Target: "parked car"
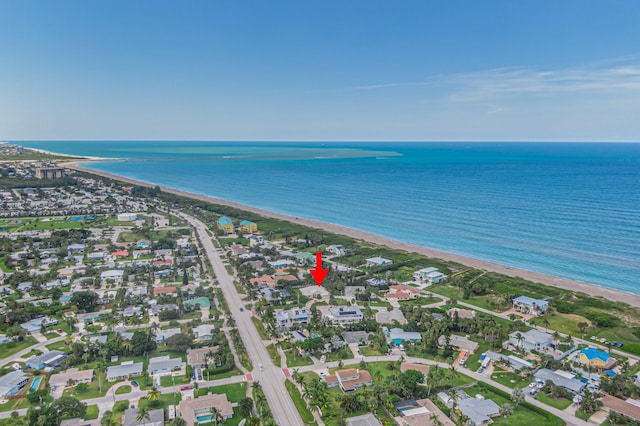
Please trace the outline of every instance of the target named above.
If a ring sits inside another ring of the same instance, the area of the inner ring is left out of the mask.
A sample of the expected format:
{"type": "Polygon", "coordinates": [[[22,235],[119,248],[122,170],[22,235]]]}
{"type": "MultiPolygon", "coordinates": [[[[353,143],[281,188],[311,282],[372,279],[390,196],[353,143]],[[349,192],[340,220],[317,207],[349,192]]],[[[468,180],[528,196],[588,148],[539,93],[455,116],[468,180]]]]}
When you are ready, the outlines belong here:
{"type": "Polygon", "coordinates": [[[621,348],[625,345],[624,344],[623,342],[618,342],[618,347],[621,348]]]}
{"type": "Polygon", "coordinates": [[[242,313],[244,310],[244,308],[241,307],[240,310],[242,313]]]}
{"type": "Polygon", "coordinates": [[[483,366],[482,368],[481,366],[478,370],[478,373],[482,373],[484,370],[483,366]]]}
{"type": "Polygon", "coordinates": [[[180,388],[181,391],[184,391],[192,389],[192,386],[190,385],[185,385],[180,388]]]}
{"type": "Polygon", "coordinates": [[[132,386],[135,387],[139,387],[139,386],[138,382],[132,380],[131,383],[132,386]]]}

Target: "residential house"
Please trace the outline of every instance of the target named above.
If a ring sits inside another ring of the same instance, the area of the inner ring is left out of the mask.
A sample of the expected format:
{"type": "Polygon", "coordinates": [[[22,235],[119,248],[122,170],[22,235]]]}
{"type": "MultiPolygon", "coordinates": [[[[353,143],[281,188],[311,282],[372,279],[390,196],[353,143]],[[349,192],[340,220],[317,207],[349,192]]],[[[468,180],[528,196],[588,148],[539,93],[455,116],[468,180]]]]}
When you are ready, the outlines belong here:
{"type": "Polygon", "coordinates": [[[244,220],[240,222],[240,226],[239,228],[240,232],[244,233],[251,234],[257,231],[258,228],[256,223],[246,220],[244,220]]]}
{"type": "Polygon", "coordinates": [[[183,362],[180,358],[171,358],[168,356],[162,356],[149,359],[148,371],[150,375],[170,375],[174,371],[181,370],[183,362]]]}
{"type": "Polygon", "coordinates": [[[534,373],[534,377],[538,380],[544,382],[550,381],[556,385],[564,388],[574,394],[577,394],[583,391],[587,384],[574,377],[570,379],[565,373],[567,372],[560,372],[554,371],[544,368],[542,368],[534,373]]]}
{"type": "Polygon", "coordinates": [[[218,352],[220,346],[215,346],[213,347],[208,347],[192,349],[189,349],[187,353],[187,363],[194,368],[205,368],[203,367],[210,362],[206,362],[205,358],[214,356],[212,355],[218,352]]]}
{"type": "Polygon", "coordinates": [[[373,414],[368,413],[363,415],[347,418],[345,421],[347,426],[382,426],[382,425],[373,414]]]}
{"type": "Polygon", "coordinates": [[[534,329],[528,331],[523,333],[518,331],[510,333],[508,342],[513,346],[529,352],[534,351],[542,351],[551,346],[553,342],[553,338],[550,334],[534,329]]]}
{"type": "Polygon", "coordinates": [[[328,387],[332,387],[339,386],[344,393],[350,393],[355,392],[356,389],[363,386],[372,386],[372,379],[370,374],[367,370],[351,369],[342,370],[336,371],[334,375],[327,375],[323,377],[323,382],[324,380],[328,387]]]}
{"type": "Polygon", "coordinates": [[[544,300],[531,298],[526,296],[520,296],[513,299],[513,308],[517,311],[536,316],[544,314],[548,310],[549,302],[544,300]]]}
{"type": "Polygon", "coordinates": [[[117,283],[121,283],[123,281],[124,271],[122,270],[110,270],[102,272],[100,276],[102,281],[112,280],[117,283]]]}
{"type": "Polygon", "coordinates": [[[84,244],[71,244],[66,247],[68,254],[84,254],[85,248],[86,250],[86,245],[84,244]]]}
{"type": "Polygon", "coordinates": [[[446,275],[438,271],[438,269],[433,267],[424,268],[414,272],[413,277],[414,281],[421,283],[425,283],[429,285],[437,284],[446,279],[447,277],[446,275]]]}
{"type": "Polygon", "coordinates": [[[379,267],[391,265],[393,263],[392,260],[391,260],[377,256],[377,257],[370,258],[366,259],[366,266],[369,267],[379,267]]]}
{"type": "Polygon", "coordinates": [[[406,285],[394,285],[389,287],[389,292],[385,296],[385,300],[390,300],[394,299],[398,301],[405,300],[415,299],[421,294],[420,290],[414,288],[406,285]]]}
{"type": "Polygon", "coordinates": [[[230,234],[234,232],[234,227],[233,223],[231,219],[225,216],[221,216],[217,221],[217,225],[218,229],[228,234],[230,234]]]}
{"type": "Polygon", "coordinates": [[[143,372],[143,363],[135,363],[132,361],[128,361],[124,362],[117,366],[111,366],[107,368],[106,377],[107,381],[113,382],[111,381],[124,380],[133,377],[141,376],[143,372]]]}
{"type": "Polygon", "coordinates": [[[375,317],[378,324],[393,324],[395,320],[400,324],[406,324],[407,321],[403,313],[399,308],[395,308],[390,311],[385,310],[381,310],[377,312],[375,317]]]}
{"type": "Polygon", "coordinates": [[[617,361],[614,357],[611,356],[607,353],[597,349],[593,348],[587,348],[581,350],[578,355],[578,360],[583,364],[589,368],[595,370],[599,373],[601,373],[605,370],[611,369],[612,367],[616,365],[617,361]]]}
{"type": "Polygon", "coordinates": [[[233,418],[233,409],[227,398],[226,394],[209,394],[193,399],[185,399],[180,402],[179,407],[179,416],[183,418],[188,426],[204,423],[210,423],[211,417],[211,407],[215,407],[225,420],[233,418]]]}
{"type": "Polygon", "coordinates": [[[175,296],[176,294],[177,287],[175,286],[161,286],[157,287],[154,287],[153,290],[154,295],[158,295],[171,294],[175,296]]]}
{"type": "MultiPolygon", "coordinates": [[[[471,352],[475,352],[479,345],[478,343],[468,339],[466,336],[451,334],[449,337],[451,346],[459,349],[471,352]]],[[[439,346],[444,347],[446,343],[446,335],[441,335],[438,339],[439,346]]]]}
{"type": "Polygon", "coordinates": [[[159,313],[165,310],[170,311],[179,311],[179,307],[175,304],[171,303],[169,304],[155,304],[150,306],[149,311],[150,309],[150,314],[155,316],[159,315],[159,313]]]}
{"type": "Polygon", "coordinates": [[[517,370],[532,370],[534,365],[530,362],[514,355],[507,355],[490,351],[486,352],[486,357],[494,361],[506,363],[510,365],[512,369],[517,370]]]}
{"type": "Polygon", "coordinates": [[[457,407],[461,414],[471,420],[471,424],[478,425],[487,424],[492,422],[491,418],[499,416],[500,412],[500,407],[493,401],[489,399],[484,399],[483,395],[476,395],[476,397],[463,398],[458,401],[457,407]]]}
{"type": "Polygon", "coordinates": [[[207,341],[212,339],[215,330],[215,326],[210,324],[202,324],[192,329],[194,336],[197,341],[207,341]]]}
{"type": "Polygon", "coordinates": [[[399,411],[401,423],[404,426],[423,426],[437,424],[444,426],[455,426],[455,423],[433,402],[429,399],[422,399],[418,400],[407,400],[394,403],[394,405],[399,411]],[[438,419],[439,423],[434,423],[433,416],[434,416],[438,419]]]}
{"type": "Polygon", "coordinates": [[[122,423],[122,426],[165,426],[164,409],[159,409],[151,410],[147,411],[148,417],[143,418],[145,419],[138,420],[138,408],[130,408],[125,410],[122,423]]]}
{"type": "Polygon", "coordinates": [[[264,287],[265,286],[273,288],[276,284],[276,278],[273,276],[267,275],[263,275],[263,276],[252,278],[249,280],[252,285],[260,287],[264,287]]]}
{"type": "Polygon", "coordinates": [[[316,255],[306,251],[304,252],[300,252],[294,255],[295,258],[299,266],[308,265],[315,265],[316,261],[316,255]]]}
{"type": "Polygon", "coordinates": [[[264,244],[264,240],[263,236],[259,235],[252,235],[248,237],[249,241],[250,247],[256,247],[261,245],[264,244]]]}
{"type": "Polygon", "coordinates": [[[288,259],[281,259],[277,260],[268,262],[269,266],[275,269],[279,269],[291,267],[291,266],[295,266],[297,264],[293,261],[288,259]]]}
{"type": "Polygon", "coordinates": [[[0,378],[0,397],[2,398],[15,395],[28,383],[29,377],[25,375],[22,371],[18,370],[19,371],[12,371],[1,377],[0,378]]]}
{"type": "Polygon", "coordinates": [[[476,311],[464,309],[456,308],[452,308],[447,311],[448,316],[452,319],[454,319],[457,314],[458,319],[470,319],[475,318],[476,311]]]}
{"type": "Polygon", "coordinates": [[[164,344],[168,338],[177,334],[180,334],[181,332],[180,328],[172,328],[168,329],[161,329],[156,331],[155,334],[155,340],[157,344],[164,344]]]}
{"type": "Polygon", "coordinates": [[[282,310],[274,312],[274,315],[278,329],[283,330],[287,330],[294,326],[305,325],[309,324],[312,317],[311,309],[305,307],[303,308],[293,308],[289,310],[282,310]]]}
{"type": "Polygon", "coordinates": [[[183,305],[186,306],[194,307],[198,306],[200,310],[201,309],[208,309],[211,307],[211,303],[209,299],[207,297],[203,296],[202,297],[198,297],[186,300],[183,301],[183,305]]]}
{"type": "Polygon", "coordinates": [[[365,346],[369,344],[368,338],[372,334],[364,331],[353,331],[351,332],[345,332],[341,333],[341,336],[348,346],[352,347],[365,346]]]}
{"type": "Polygon", "coordinates": [[[80,370],[77,368],[70,368],[64,372],[52,374],[49,379],[49,385],[53,387],[62,387],[69,386],[70,382],[72,387],[79,383],[89,383],[93,381],[94,375],[94,369],[84,370],[80,370]]]}
{"type": "Polygon", "coordinates": [[[45,316],[43,317],[38,317],[24,323],[20,324],[21,329],[22,328],[30,334],[36,333],[41,331],[42,324],[46,327],[53,325],[57,325],[59,321],[55,318],[45,316]]]}
{"type": "Polygon", "coordinates": [[[57,367],[59,364],[66,356],[63,352],[56,350],[51,351],[41,355],[33,356],[27,359],[26,364],[27,368],[36,369],[40,370],[46,367],[57,367]]]}
{"type": "Polygon", "coordinates": [[[346,249],[341,245],[330,245],[326,247],[326,251],[331,254],[338,256],[342,256],[346,254],[346,249]]]}
{"type": "Polygon", "coordinates": [[[260,292],[265,302],[272,303],[276,304],[281,302],[282,296],[281,291],[279,290],[274,289],[274,288],[267,287],[265,288],[260,289],[260,292]]]}
{"type": "Polygon", "coordinates": [[[324,307],[324,306],[319,309],[321,316],[325,321],[335,325],[349,324],[359,322],[365,317],[358,306],[351,306],[329,307],[324,307]]]}
{"type": "Polygon", "coordinates": [[[0,346],[1,346],[5,344],[10,342],[11,340],[4,334],[0,334],[0,346]]]}
{"type": "Polygon", "coordinates": [[[399,345],[405,342],[416,343],[421,341],[421,334],[418,332],[408,332],[403,330],[399,328],[392,328],[389,332],[389,337],[395,345],[399,345]]]}
{"type": "Polygon", "coordinates": [[[625,400],[609,395],[605,395],[602,399],[603,407],[606,410],[617,413],[631,420],[636,422],[640,422],[640,404],[635,400],[631,399],[625,400]]]}

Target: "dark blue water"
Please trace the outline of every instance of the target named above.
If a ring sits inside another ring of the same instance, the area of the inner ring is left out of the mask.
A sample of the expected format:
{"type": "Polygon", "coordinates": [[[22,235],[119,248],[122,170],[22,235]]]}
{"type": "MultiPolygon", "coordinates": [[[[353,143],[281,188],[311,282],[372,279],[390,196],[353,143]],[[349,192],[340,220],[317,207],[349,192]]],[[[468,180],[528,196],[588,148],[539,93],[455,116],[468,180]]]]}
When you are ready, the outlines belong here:
{"type": "Polygon", "coordinates": [[[335,223],[423,246],[640,294],[640,144],[517,143],[346,143],[342,144],[276,143],[133,142],[22,142],[26,146],[71,154],[129,159],[125,162],[104,162],[93,164],[93,168],[149,182],[222,198],[273,211],[335,223]]]}

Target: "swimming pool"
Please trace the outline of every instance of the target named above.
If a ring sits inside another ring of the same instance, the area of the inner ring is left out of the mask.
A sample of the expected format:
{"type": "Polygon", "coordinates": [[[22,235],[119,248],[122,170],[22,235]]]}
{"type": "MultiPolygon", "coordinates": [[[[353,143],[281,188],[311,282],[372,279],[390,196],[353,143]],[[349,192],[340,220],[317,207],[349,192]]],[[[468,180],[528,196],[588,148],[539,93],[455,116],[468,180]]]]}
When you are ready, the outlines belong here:
{"type": "Polygon", "coordinates": [[[196,419],[199,422],[203,422],[210,421],[213,417],[213,415],[211,414],[206,414],[208,415],[197,416],[196,419]]]}
{"type": "Polygon", "coordinates": [[[33,391],[37,391],[40,384],[42,380],[42,377],[36,377],[31,384],[30,389],[33,391]]]}

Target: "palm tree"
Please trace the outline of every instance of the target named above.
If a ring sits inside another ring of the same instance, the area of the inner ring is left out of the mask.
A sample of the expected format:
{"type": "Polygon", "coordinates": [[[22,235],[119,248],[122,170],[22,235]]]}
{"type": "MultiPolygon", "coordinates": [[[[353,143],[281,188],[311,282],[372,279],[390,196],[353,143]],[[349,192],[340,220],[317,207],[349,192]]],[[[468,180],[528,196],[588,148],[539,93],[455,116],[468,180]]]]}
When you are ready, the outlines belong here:
{"type": "Polygon", "coordinates": [[[430,420],[434,426],[441,426],[443,425],[442,421],[438,418],[437,414],[433,413],[430,417],[430,420]]]}
{"type": "Polygon", "coordinates": [[[218,422],[221,422],[225,420],[219,410],[215,407],[211,407],[210,410],[212,414],[212,419],[211,419],[214,423],[215,426],[219,425],[218,424],[218,422]]]}
{"type": "Polygon", "coordinates": [[[151,388],[147,396],[149,400],[156,400],[160,398],[161,393],[155,386],[151,388]]]}
{"type": "Polygon", "coordinates": [[[256,393],[261,393],[262,391],[262,387],[259,381],[254,381],[252,385],[253,388],[256,393]]]}
{"type": "Polygon", "coordinates": [[[501,407],[500,405],[499,414],[503,417],[504,421],[504,425],[506,426],[507,420],[509,417],[513,415],[513,407],[508,403],[504,403],[501,407]]]}
{"type": "Polygon", "coordinates": [[[150,415],[149,411],[145,408],[140,407],[137,414],[136,419],[137,422],[143,422],[143,424],[146,424],[146,420],[150,420],[150,415]]]}

